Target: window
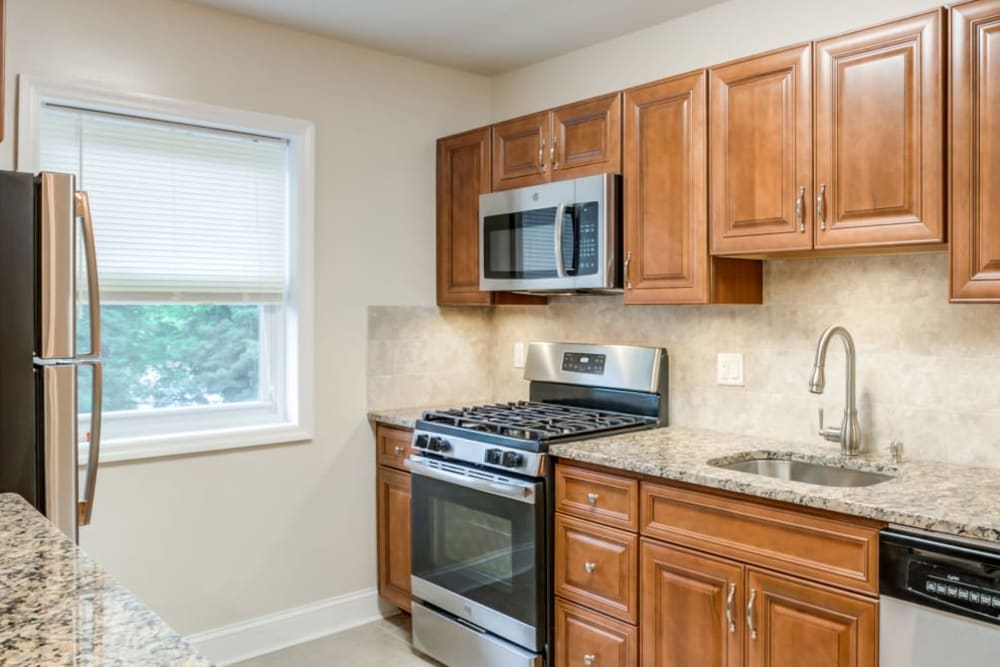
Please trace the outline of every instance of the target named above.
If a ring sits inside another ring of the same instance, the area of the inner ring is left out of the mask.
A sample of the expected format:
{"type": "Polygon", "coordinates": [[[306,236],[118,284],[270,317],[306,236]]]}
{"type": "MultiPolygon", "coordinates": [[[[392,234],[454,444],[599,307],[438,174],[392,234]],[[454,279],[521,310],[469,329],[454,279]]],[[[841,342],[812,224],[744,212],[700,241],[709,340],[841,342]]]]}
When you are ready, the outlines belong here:
{"type": "MultiPolygon", "coordinates": [[[[76,174],[78,188],[89,193],[94,220],[101,288],[102,356],[105,365],[103,460],[308,439],[308,379],[303,365],[308,355],[308,262],[297,250],[311,247],[307,183],[312,127],[301,123],[295,132],[272,127],[296,123],[252,114],[256,126],[238,123],[241,113],[164,101],[165,112],[144,97],[139,108],[76,96],[43,93],[52,84],[35,84],[30,130],[35,136],[34,169],[76,174]],[[177,114],[177,105],[196,113],[177,114]],[[228,115],[238,122],[217,122],[228,115]]],[[[89,394],[81,393],[80,415],[90,414],[89,394]]]]}

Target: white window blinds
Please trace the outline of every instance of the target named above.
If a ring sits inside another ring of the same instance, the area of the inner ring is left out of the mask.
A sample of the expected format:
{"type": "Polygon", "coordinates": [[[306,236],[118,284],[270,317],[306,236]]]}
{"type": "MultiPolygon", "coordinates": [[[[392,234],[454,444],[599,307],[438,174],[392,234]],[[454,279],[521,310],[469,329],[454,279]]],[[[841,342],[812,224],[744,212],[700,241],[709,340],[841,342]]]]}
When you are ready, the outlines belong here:
{"type": "Polygon", "coordinates": [[[89,192],[94,219],[102,292],[108,301],[146,301],[179,300],[227,302],[281,302],[286,289],[288,221],[288,143],[282,140],[48,105],[42,110],[40,128],[40,170],[77,174],[79,189],[89,192]]]}

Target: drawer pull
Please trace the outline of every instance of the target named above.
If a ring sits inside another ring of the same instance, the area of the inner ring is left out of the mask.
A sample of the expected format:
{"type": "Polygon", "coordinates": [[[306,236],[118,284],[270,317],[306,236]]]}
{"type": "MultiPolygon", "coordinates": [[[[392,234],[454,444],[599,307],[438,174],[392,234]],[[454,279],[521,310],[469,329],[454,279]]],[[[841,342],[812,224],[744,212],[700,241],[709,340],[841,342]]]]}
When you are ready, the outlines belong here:
{"type": "Polygon", "coordinates": [[[584,566],[585,570],[588,574],[592,574],[596,569],[596,563],[592,562],[585,562],[584,566]]]}
{"type": "Polygon", "coordinates": [[[584,664],[589,667],[596,664],[596,656],[593,654],[585,654],[583,657],[584,664]]]}
{"type": "Polygon", "coordinates": [[[597,493],[591,492],[587,494],[587,499],[590,505],[596,505],[599,498],[599,494],[597,493]]]}
{"type": "Polygon", "coordinates": [[[756,640],[758,636],[757,630],[754,618],[754,608],[756,595],[757,593],[755,589],[752,589],[746,611],[746,618],[747,626],[751,633],[751,639],[756,640]]]}
{"type": "Polygon", "coordinates": [[[726,618],[728,623],[729,632],[735,634],[736,630],[736,627],[733,614],[734,599],[736,590],[736,584],[732,583],[728,583],[728,592],[725,607],[726,618]]]}
{"type": "Polygon", "coordinates": [[[404,447],[400,445],[396,445],[394,448],[394,451],[396,455],[401,455],[405,452],[404,447]]]}

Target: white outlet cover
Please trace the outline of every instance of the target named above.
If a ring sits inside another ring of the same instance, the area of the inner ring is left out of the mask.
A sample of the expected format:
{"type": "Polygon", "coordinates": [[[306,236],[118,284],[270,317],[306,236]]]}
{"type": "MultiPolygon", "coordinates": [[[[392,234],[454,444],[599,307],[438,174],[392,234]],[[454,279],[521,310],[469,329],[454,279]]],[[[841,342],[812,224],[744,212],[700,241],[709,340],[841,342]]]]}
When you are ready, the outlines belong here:
{"type": "Polygon", "coordinates": [[[744,369],[744,358],[742,353],[718,353],[717,358],[717,384],[723,386],[745,386],[744,369]]]}
{"type": "Polygon", "coordinates": [[[513,364],[514,368],[524,368],[526,361],[526,345],[522,342],[515,342],[513,349],[513,364]]]}

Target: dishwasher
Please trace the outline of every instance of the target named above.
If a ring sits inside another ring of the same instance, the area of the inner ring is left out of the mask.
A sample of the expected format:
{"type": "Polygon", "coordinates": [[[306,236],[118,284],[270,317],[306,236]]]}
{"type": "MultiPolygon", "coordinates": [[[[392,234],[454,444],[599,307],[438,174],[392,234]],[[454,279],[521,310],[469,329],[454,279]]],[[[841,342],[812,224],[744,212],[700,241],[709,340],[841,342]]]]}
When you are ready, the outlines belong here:
{"type": "Polygon", "coordinates": [[[881,532],[880,540],[880,667],[964,667],[1000,665],[1000,544],[947,536],[909,528],[891,527],[881,532]]]}

